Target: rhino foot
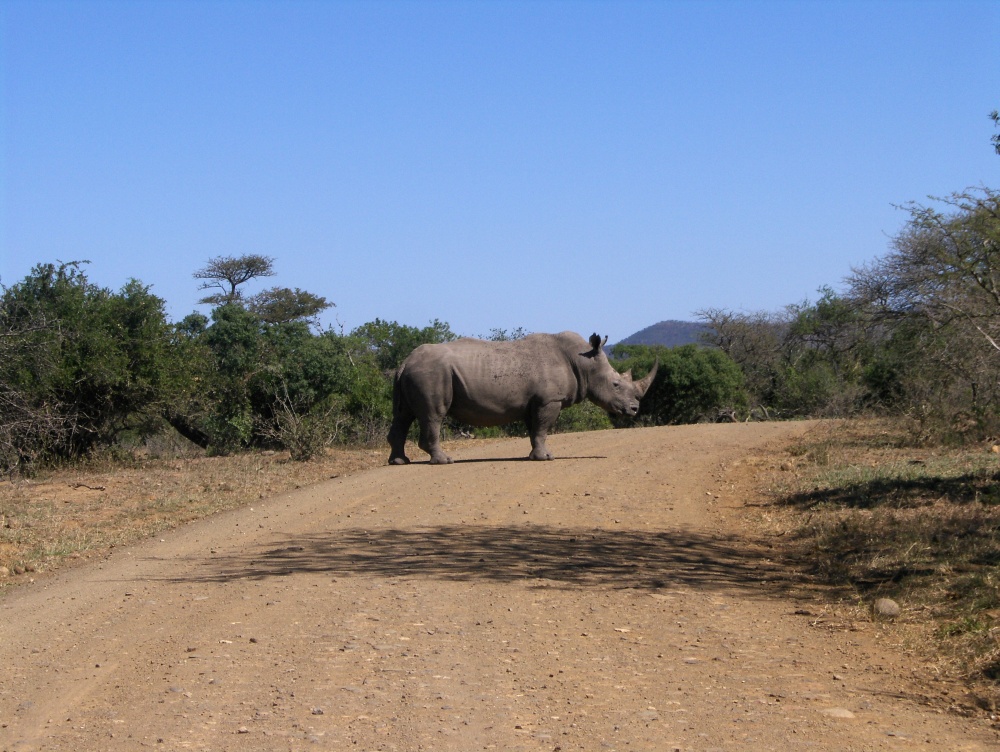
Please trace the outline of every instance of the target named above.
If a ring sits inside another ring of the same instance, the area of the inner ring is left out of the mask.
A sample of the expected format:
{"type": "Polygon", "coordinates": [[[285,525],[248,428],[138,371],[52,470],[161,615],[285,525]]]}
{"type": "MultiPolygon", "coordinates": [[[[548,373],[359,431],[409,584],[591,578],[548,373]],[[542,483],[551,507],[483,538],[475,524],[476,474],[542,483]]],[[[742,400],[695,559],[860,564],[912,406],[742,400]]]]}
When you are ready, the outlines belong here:
{"type": "Polygon", "coordinates": [[[553,460],[554,456],[548,451],[543,449],[542,450],[534,449],[529,455],[528,459],[540,461],[553,460]]]}
{"type": "Polygon", "coordinates": [[[398,456],[391,456],[389,459],[389,465],[406,465],[410,463],[409,458],[404,455],[398,456]]]}
{"type": "Polygon", "coordinates": [[[455,461],[449,456],[442,453],[432,455],[430,460],[430,464],[434,465],[443,464],[451,464],[455,461]]]}

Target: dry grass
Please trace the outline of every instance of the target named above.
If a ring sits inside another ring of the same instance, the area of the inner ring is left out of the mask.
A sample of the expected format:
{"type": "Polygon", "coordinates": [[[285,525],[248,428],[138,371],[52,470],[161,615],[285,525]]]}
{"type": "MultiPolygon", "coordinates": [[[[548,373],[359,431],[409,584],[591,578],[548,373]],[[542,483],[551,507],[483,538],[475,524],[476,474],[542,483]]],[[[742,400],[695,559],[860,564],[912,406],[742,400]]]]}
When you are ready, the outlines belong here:
{"type": "Polygon", "coordinates": [[[826,424],[790,450],[784,458],[772,459],[773,468],[764,481],[771,486],[757,517],[774,534],[779,534],[785,559],[840,596],[867,608],[880,597],[891,597],[903,606],[901,622],[914,628],[913,638],[939,672],[989,683],[1000,681],[1000,457],[991,444],[958,448],[932,448],[913,445],[904,426],[884,421],[853,421],[826,424]]]}
{"type": "Polygon", "coordinates": [[[0,483],[0,588],[25,579],[20,576],[51,569],[72,560],[90,557],[114,546],[122,546],[181,524],[293,489],[383,464],[387,457],[385,449],[329,450],[312,462],[290,462],[287,453],[257,453],[223,457],[202,457],[183,459],[132,458],[126,462],[105,461],[46,471],[31,480],[0,483]]]}
{"type": "MultiPolygon", "coordinates": [[[[0,481],[0,589],[32,579],[34,574],[98,555],[112,547],[123,546],[182,524],[298,488],[383,465],[388,457],[388,447],[343,448],[327,449],[309,462],[292,462],[287,452],[258,452],[222,457],[191,456],[160,458],[151,456],[148,445],[145,453],[128,453],[43,471],[30,480],[0,481]]],[[[173,445],[152,447],[154,454],[183,455],[190,449],[173,445]]]]}

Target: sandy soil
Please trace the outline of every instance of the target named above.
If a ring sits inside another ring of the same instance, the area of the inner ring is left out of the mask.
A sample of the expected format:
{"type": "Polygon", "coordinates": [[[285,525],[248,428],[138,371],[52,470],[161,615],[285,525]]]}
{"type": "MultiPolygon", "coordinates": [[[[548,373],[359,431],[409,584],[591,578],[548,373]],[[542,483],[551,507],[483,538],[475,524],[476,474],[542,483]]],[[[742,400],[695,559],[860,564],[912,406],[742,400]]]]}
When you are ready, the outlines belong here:
{"type": "Polygon", "coordinates": [[[457,450],[452,466],[386,467],[326,482],[203,521],[11,592],[0,601],[0,750],[312,750],[983,750],[1000,748],[1000,738],[984,715],[965,719],[926,702],[911,678],[914,658],[891,646],[872,622],[832,616],[741,531],[740,459],[770,451],[807,429],[804,423],[680,427],[553,436],[554,463],[526,463],[527,440],[498,441],[457,450]]]}

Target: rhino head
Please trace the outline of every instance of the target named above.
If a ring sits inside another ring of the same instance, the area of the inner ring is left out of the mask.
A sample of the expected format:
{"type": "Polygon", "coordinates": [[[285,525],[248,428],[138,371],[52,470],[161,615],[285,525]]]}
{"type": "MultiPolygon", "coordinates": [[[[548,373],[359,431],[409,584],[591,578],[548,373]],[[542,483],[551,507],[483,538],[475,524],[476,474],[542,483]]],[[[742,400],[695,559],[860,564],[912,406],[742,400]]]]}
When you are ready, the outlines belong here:
{"type": "Polygon", "coordinates": [[[633,381],[631,369],[621,374],[612,367],[603,349],[607,341],[607,336],[602,340],[596,333],[591,336],[589,341],[593,349],[582,355],[590,360],[591,368],[589,373],[588,398],[610,414],[633,416],[637,414],[639,409],[639,401],[647,391],[654,379],[658,368],[658,359],[648,374],[638,381],[633,381]]]}

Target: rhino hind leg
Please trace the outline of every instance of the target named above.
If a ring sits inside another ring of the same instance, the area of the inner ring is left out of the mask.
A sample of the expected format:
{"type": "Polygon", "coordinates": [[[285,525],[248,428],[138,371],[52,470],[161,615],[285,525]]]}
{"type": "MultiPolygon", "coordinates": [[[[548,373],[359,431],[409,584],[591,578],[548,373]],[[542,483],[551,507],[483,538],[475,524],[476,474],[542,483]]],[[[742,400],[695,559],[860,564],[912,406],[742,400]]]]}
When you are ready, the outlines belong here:
{"type": "Polygon", "coordinates": [[[405,452],[405,443],[413,418],[406,419],[396,416],[393,421],[387,438],[391,448],[389,460],[389,464],[396,465],[405,465],[411,463],[405,452]]]}
{"type": "Polygon", "coordinates": [[[411,425],[416,418],[400,395],[398,387],[394,394],[393,419],[387,438],[390,445],[389,465],[405,465],[411,463],[405,452],[405,445],[411,425]]]}
{"type": "Polygon", "coordinates": [[[405,452],[405,442],[408,431],[408,425],[405,429],[400,427],[394,422],[389,432],[388,439],[391,449],[388,462],[392,465],[405,465],[411,463],[405,452]]]}
{"type": "Polygon", "coordinates": [[[419,418],[420,432],[418,446],[430,455],[430,464],[453,464],[453,459],[444,452],[440,445],[440,434],[443,418],[419,418]]]}

